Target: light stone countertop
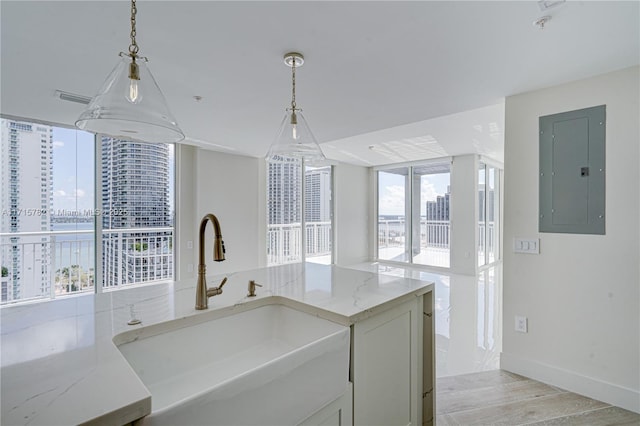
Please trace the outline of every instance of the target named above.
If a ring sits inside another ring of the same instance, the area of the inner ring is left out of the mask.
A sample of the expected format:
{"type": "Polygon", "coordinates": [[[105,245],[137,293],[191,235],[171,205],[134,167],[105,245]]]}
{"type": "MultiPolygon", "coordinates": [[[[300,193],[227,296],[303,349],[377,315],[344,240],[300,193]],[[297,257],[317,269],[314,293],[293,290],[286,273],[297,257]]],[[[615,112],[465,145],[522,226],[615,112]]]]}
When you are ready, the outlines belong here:
{"type": "MultiPolygon", "coordinates": [[[[113,340],[126,340],[132,331],[152,325],[160,331],[166,322],[183,318],[193,318],[194,322],[226,315],[231,311],[248,309],[269,303],[280,303],[344,325],[349,325],[433,290],[433,283],[406,278],[382,275],[339,267],[306,263],[279,266],[229,274],[222,294],[209,299],[209,310],[195,311],[195,281],[155,284],[94,294],[71,296],[54,300],[5,306],[0,310],[1,344],[0,396],[2,425],[68,425],[89,422],[97,424],[124,424],[151,413],[151,395],[116,347],[113,340]],[[264,287],[257,287],[257,298],[246,297],[248,280],[254,280],[264,287]],[[133,314],[143,324],[134,326],[127,325],[133,314]]],[[[217,286],[222,276],[208,277],[208,287],[217,286]]],[[[215,273],[215,264],[208,269],[215,273]]]]}

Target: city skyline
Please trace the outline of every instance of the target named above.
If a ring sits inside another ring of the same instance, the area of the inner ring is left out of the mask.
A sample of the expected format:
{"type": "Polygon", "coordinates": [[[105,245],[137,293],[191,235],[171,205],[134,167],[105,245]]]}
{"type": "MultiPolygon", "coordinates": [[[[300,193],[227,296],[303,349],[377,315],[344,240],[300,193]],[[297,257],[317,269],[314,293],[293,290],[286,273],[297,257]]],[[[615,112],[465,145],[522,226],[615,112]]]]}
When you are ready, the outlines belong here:
{"type": "MultiPolygon", "coordinates": [[[[51,127],[22,121],[1,119],[2,143],[0,147],[0,202],[2,206],[0,217],[0,233],[14,233],[22,231],[40,232],[50,230],[50,212],[52,204],[52,158],[53,140],[51,127]]],[[[1,279],[1,301],[36,297],[51,290],[51,283],[48,279],[51,268],[50,260],[49,236],[44,235],[28,235],[3,239],[0,252],[0,263],[6,270],[1,279]]]]}
{"type": "Polygon", "coordinates": [[[326,222],[331,221],[331,167],[326,167],[314,168],[308,167],[305,171],[305,189],[304,210],[306,222],[326,222]]]}
{"type": "MultiPolygon", "coordinates": [[[[95,135],[78,129],[52,126],[53,134],[53,215],[70,216],[100,215],[95,205],[95,135]]],[[[174,172],[175,150],[173,145],[169,144],[169,177],[172,183],[174,179],[174,172]]],[[[174,187],[170,185],[168,195],[170,210],[174,210],[174,187]]]]}
{"type": "MultiPolygon", "coordinates": [[[[402,174],[392,173],[396,170],[391,170],[387,171],[381,170],[378,174],[378,185],[379,191],[378,198],[379,215],[384,216],[405,216],[406,176],[402,174]]],[[[422,201],[436,201],[438,196],[443,196],[448,190],[450,183],[449,173],[438,173],[434,174],[420,175],[420,195],[422,201]]],[[[426,204],[421,203],[421,216],[426,216],[426,204]]]]}
{"type": "Polygon", "coordinates": [[[267,212],[269,224],[282,224],[299,223],[301,219],[299,204],[301,200],[301,185],[300,178],[302,164],[298,161],[289,160],[280,162],[269,162],[267,168],[267,212]]]}
{"type": "Polygon", "coordinates": [[[103,231],[103,286],[108,287],[173,278],[173,252],[171,244],[173,231],[144,231],[149,228],[162,228],[167,229],[173,225],[172,212],[169,207],[169,189],[172,185],[169,179],[170,160],[168,144],[149,144],[129,141],[103,136],[101,140],[101,204],[104,210],[101,216],[103,231]],[[136,229],[136,232],[126,232],[110,233],[106,230],[136,229]]]}

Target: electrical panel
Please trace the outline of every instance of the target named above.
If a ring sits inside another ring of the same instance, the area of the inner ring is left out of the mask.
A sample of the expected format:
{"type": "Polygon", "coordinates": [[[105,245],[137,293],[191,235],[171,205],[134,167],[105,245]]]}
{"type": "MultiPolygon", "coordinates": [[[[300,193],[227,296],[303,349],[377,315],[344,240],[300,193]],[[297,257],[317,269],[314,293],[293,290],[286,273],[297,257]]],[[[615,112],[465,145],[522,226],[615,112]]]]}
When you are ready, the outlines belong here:
{"type": "Polygon", "coordinates": [[[539,117],[539,152],[540,156],[539,185],[539,231],[554,233],[605,234],[605,149],[606,105],[539,117]]]}

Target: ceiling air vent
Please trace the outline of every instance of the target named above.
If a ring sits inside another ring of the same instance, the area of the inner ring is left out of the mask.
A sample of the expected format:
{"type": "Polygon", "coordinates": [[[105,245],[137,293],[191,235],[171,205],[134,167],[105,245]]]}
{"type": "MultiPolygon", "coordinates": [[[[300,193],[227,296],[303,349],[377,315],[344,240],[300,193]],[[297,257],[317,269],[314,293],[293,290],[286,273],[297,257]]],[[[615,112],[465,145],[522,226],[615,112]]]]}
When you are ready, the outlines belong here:
{"type": "Polygon", "coordinates": [[[92,98],[86,96],[62,91],[57,89],[55,92],[55,96],[62,100],[72,102],[88,105],[92,98]]]}
{"type": "Polygon", "coordinates": [[[537,2],[540,9],[540,11],[545,11],[549,9],[553,8],[562,4],[567,0],[541,0],[537,2]]]}

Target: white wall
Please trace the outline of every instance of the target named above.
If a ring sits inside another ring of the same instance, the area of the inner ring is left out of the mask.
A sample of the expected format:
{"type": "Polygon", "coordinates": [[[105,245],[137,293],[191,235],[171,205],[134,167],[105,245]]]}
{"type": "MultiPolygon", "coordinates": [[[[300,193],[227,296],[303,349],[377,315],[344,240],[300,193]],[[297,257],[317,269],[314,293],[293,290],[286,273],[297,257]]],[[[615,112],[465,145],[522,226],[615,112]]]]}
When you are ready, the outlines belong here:
{"type": "Polygon", "coordinates": [[[374,212],[370,209],[369,168],[341,163],[334,167],[334,214],[335,238],[334,242],[335,258],[335,263],[339,265],[346,265],[363,262],[369,259],[369,222],[374,212]]]}
{"type": "Polygon", "coordinates": [[[207,276],[262,267],[265,262],[266,227],[264,187],[265,173],[264,160],[250,157],[227,154],[186,146],[181,146],[179,173],[181,185],[176,194],[179,207],[178,217],[180,248],[179,263],[180,279],[194,279],[197,271],[198,233],[200,221],[205,214],[213,213],[219,220],[226,249],[226,260],[222,262],[213,262],[212,255],[213,227],[208,223],[205,234],[207,276]],[[193,241],[193,249],[187,248],[188,241],[193,241]]]}
{"type": "Polygon", "coordinates": [[[176,253],[176,279],[194,279],[197,268],[197,245],[196,202],[196,171],[195,167],[197,148],[187,145],[175,145],[176,179],[175,198],[176,212],[176,239],[178,243],[178,249],[176,253]],[[189,240],[192,245],[190,249],[187,244],[189,240]]]}
{"type": "Polygon", "coordinates": [[[633,68],[507,98],[505,131],[504,316],[502,368],[629,409],[640,412],[640,231],[639,116],[640,68],[633,68]],[[538,116],[606,104],[606,236],[538,233],[538,116]],[[510,247],[515,236],[540,238],[540,255],[514,254],[510,247]],[[514,333],[514,315],[525,315],[529,321],[529,333],[514,333]]]}

